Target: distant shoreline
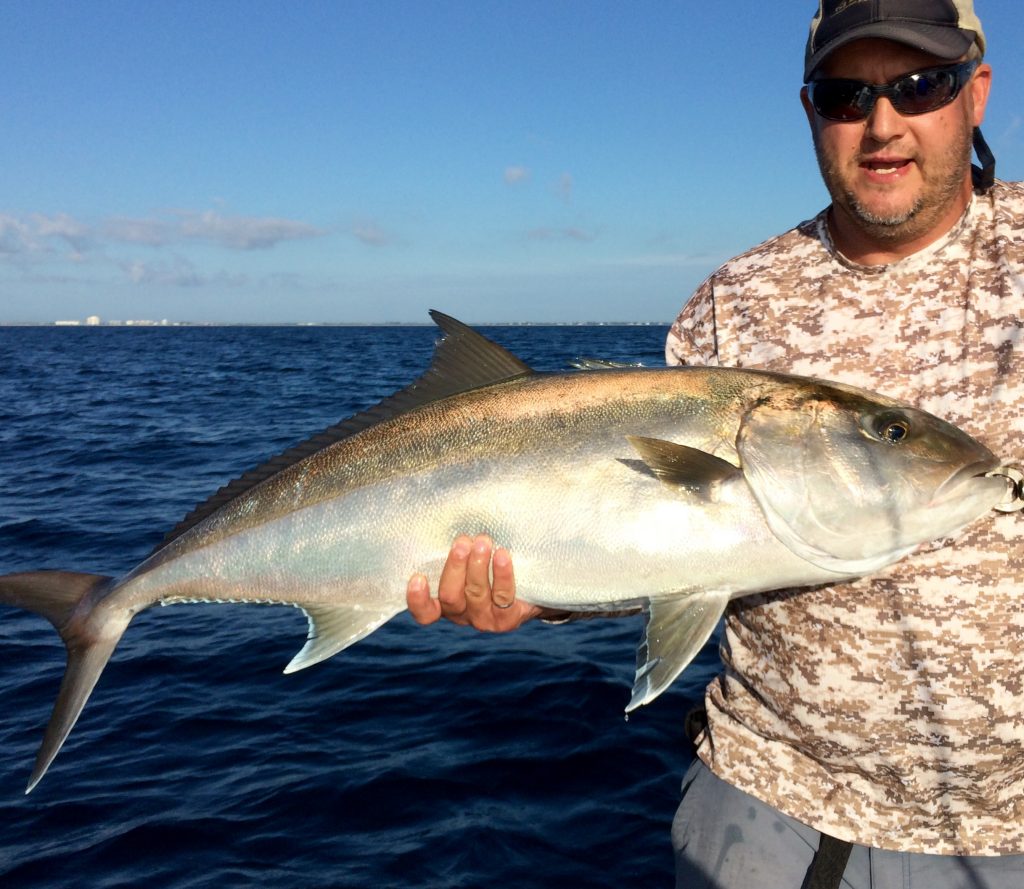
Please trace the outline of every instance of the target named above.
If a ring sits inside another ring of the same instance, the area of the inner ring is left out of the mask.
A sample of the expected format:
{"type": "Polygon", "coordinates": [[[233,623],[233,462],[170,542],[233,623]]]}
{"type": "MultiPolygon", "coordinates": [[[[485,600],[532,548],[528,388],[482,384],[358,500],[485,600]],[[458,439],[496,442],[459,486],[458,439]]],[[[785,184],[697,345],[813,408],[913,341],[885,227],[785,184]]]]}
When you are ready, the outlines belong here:
{"type": "MultiPolygon", "coordinates": [[[[241,322],[225,321],[207,322],[185,321],[114,321],[89,324],[83,321],[17,322],[0,320],[0,328],[143,329],[198,328],[231,328],[235,327],[274,328],[292,327],[296,328],[327,327],[433,327],[432,322],[411,322],[389,321],[367,322],[241,322]]],[[[605,326],[668,326],[664,320],[654,321],[544,321],[506,322],[490,321],[474,322],[474,326],[497,327],[582,327],[605,326]]]]}

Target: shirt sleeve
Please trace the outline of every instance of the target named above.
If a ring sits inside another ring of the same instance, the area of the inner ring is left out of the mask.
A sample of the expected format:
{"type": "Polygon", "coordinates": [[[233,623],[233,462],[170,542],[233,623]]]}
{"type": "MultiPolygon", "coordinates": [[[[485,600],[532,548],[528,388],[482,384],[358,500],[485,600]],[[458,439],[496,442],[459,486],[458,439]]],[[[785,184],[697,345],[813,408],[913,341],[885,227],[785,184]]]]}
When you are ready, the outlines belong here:
{"type": "Polygon", "coordinates": [[[666,362],[669,366],[680,365],[718,365],[715,323],[713,278],[708,278],[687,301],[668,332],[665,350],[666,362]]]}

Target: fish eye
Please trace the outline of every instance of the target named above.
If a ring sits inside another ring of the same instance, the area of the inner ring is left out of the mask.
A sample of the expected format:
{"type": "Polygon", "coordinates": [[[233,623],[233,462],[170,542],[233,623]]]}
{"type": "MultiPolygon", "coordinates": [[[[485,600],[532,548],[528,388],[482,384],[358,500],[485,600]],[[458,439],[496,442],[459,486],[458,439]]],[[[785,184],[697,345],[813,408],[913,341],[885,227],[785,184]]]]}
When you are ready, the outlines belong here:
{"type": "Polygon", "coordinates": [[[907,436],[910,430],[908,422],[903,419],[899,418],[885,417],[878,423],[877,433],[880,439],[890,444],[896,445],[902,442],[907,436]]]}

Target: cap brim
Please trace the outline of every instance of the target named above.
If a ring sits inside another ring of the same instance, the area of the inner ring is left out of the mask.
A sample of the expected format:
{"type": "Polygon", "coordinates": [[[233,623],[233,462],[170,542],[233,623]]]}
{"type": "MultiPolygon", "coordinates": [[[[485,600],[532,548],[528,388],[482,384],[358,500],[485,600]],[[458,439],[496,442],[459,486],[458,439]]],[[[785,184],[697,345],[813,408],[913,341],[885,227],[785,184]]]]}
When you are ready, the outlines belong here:
{"type": "Polygon", "coordinates": [[[891,40],[926,52],[943,61],[951,61],[961,58],[975,41],[975,32],[951,27],[892,21],[883,21],[852,28],[819,49],[805,61],[804,82],[808,82],[825,59],[838,48],[854,41],[867,38],[879,38],[891,40]]]}

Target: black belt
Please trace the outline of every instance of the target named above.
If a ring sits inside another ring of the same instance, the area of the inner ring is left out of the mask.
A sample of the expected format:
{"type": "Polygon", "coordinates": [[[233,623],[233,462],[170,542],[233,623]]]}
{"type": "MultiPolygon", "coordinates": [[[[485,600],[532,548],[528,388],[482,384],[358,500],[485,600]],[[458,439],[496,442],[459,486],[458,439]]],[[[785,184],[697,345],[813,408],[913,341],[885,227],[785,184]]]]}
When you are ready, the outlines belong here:
{"type": "MultiPolygon", "coordinates": [[[[839,889],[845,869],[853,847],[852,843],[840,840],[820,832],[819,846],[813,857],[800,889],[839,889]]],[[[702,706],[696,706],[687,713],[684,723],[685,733],[694,745],[698,736],[707,728],[708,722],[706,709],[702,706]]]]}
{"type": "Polygon", "coordinates": [[[853,843],[839,840],[821,832],[818,849],[813,858],[800,889],[839,889],[845,869],[853,847],[853,843]]]}

